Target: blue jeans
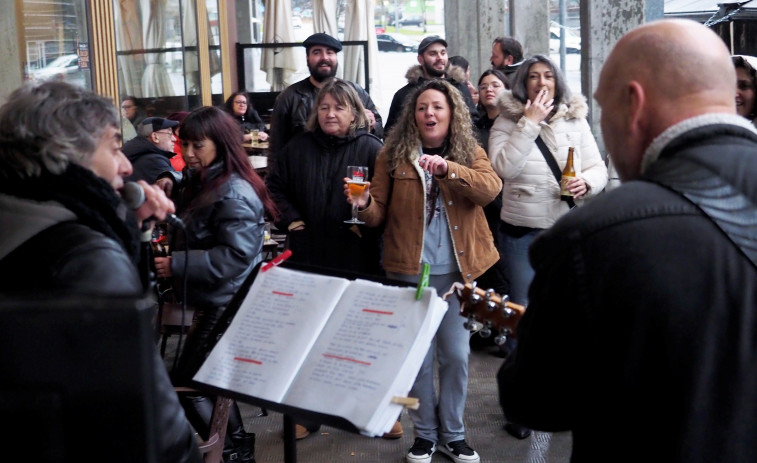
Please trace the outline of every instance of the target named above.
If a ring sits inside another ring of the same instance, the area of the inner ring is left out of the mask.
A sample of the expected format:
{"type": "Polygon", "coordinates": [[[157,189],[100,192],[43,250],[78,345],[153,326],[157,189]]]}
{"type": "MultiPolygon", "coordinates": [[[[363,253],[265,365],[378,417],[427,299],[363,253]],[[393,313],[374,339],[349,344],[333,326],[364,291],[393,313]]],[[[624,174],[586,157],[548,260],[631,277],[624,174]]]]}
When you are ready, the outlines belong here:
{"type": "Polygon", "coordinates": [[[498,242],[500,254],[505,262],[505,272],[510,284],[510,291],[509,295],[512,302],[528,306],[528,290],[531,282],[534,276],[534,271],[530,264],[528,254],[529,248],[534,239],[543,230],[539,229],[535,229],[520,237],[514,237],[504,232],[501,226],[498,231],[498,242]]]}
{"type": "MultiPolygon", "coordinates": [[[[415,435],[433,442],[445,444],[466,438],[463,417],[467,394],[469,346],[470,332],[462,326],[466,320],[459,315],[460,309],[459,301],[453,294],[448,301],[449,306],[409,394],[410,397],[418,398],[420,402],[419,410],[409,410],[409,416],[413,422],[415,435]],[[439,394],[437,395],[434,379],[435,356],[438,363],[439,394]]],[[[453,283],[462,281],[459,272],[441,275],[430,275],[429,285],[435,288],[440,296],[449,290],[453,283]]],[[[411,282],[418,282],[419,275],[404,275],[389,273],[390,278],[411,282]]]]}

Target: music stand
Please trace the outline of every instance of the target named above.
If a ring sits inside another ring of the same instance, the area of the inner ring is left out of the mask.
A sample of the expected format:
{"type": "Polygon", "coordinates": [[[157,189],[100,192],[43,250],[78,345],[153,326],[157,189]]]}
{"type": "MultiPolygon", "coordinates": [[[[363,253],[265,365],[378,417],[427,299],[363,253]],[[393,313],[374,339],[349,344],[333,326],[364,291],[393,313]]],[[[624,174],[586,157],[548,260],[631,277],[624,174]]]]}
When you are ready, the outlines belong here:
{"type": "MultiPolygon", "coordinates": [[[[283,414],[284,442],[284,463],[296,463],[296,451],[295,418],[319,423],[354,433],[359,433],[358,429],[351,423],[343,417],[321,413],[236,393],[236,392],[192,381],[192,386],[199,390],[207,390],[215,394],[220,394],[231,397],[239,401],[251,404],[267,410],[272,410],[283,414]]],[[[204,347],[204,352],[210,352],[229,326],[254,282],[263,263],[257,265],[235,295],[220,318],[204,347]]],[[[406,287],[411,287],[416,285],[402,281],[370,275],[285,261],[281,266],[295,270],[332,276],[353,280],[358,278],[377,282],[387,285],[406,287]]]]}

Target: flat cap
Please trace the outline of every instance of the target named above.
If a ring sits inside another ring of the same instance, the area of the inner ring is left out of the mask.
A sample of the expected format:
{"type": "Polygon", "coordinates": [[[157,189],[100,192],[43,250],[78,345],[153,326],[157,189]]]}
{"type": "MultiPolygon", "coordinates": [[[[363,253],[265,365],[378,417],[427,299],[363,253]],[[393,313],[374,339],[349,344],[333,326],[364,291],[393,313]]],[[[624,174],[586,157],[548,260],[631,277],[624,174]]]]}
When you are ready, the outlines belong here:
{"type": "Polygon", "coordinates": [[[428,36],[423,39],[418,47],[418,53],[419,55],[423,54],[426,49],[431,45],[435,43],[439,43],[443,44],[446,48],[448,45],[446,41],[436,34],[432,36],[428,36]]]}
{"type": "Polygon", "coordinates": [[[172,128],[179,125],[180,122],[173,120],[166,119],[158,117],[149,117],[142,120],[141,124],[144,128],[143,132],[144,132],[147,137],[150,133],[169,128],[172,128]]]}
{"type": "Polygon", "coordinates": [[[324,33],[315,33],[307,38],[303,43],[303,46],[307,49],[315,45],[320,45],[325,46],[334,50],[338,52],[342,50],[342,45],[340,41],[329,35],[324,33]]]}

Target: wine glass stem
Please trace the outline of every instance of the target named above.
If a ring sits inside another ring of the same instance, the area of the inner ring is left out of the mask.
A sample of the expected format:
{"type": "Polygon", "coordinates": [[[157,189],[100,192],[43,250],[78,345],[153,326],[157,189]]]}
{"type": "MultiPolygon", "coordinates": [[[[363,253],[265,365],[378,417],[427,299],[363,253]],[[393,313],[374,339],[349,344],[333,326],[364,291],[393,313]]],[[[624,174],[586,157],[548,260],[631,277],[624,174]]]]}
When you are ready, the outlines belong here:
{"type": "Polygon", "coordinates": [[[357,220],[358,212],[358,207],[356,203],[353,203],[352,206],[352,216],[353,220],[357,220]]]}

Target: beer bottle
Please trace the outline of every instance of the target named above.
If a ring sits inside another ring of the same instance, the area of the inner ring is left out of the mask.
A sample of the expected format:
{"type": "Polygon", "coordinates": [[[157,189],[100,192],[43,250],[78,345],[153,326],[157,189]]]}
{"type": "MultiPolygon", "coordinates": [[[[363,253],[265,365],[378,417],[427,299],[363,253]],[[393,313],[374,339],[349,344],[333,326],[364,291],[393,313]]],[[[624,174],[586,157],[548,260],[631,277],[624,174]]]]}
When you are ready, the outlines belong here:
{"type": "Polygon", "coordinates": [[[576,177],[576,174],[573,161],[574,153],[574,147],[569,147],[567,161],[565,167],[562,172],[561,183],[561,196],[567,196],[572,197],[573,193],[570,192],[567,187],[568,183],[571,179],[576,177]]]}

